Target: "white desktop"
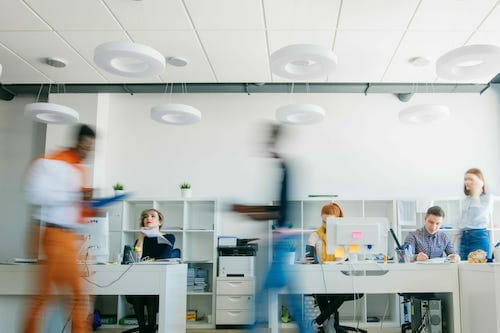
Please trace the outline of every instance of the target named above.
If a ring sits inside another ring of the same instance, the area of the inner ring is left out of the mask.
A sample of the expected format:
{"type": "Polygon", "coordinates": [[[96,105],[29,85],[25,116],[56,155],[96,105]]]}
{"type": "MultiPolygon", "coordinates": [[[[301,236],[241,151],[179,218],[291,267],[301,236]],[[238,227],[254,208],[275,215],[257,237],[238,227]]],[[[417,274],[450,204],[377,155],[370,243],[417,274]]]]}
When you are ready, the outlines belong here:
{"type": "Polygon", "coordinates": [[[351,260],[358,257],[358,253],[366,259],[373,259],[373,255],[387,255],[388,251],[388,219],[383,217],[345,217],[341,218],[331,217],[327,219],[326,234],[327,254],[335,254],[336,258],[340,258],[349,256],[351,260]]]}
{"type": "Polygon", "coordinates": [[[80,254],[82,259],[89,263],[107,263],[109,260],[109,226],[108,217],[107,213],[100,216],[91,217],[87,218],[85,222],[78,230],[84,238],[84,241],[80,249],[80,254]]]}

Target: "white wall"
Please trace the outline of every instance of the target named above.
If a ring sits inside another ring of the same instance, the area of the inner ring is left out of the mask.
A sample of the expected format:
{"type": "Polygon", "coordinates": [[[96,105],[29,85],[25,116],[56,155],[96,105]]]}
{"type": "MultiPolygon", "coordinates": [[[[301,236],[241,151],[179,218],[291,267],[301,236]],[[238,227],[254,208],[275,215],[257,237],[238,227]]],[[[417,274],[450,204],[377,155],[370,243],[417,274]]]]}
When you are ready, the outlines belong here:
{"type": "Polygon", "coordinates": [[[178,184],[183,181],[192,182],[195,196],[215,196],[228,200],[266,201],[277,197],[273,164],[268,160],[257,156],[260,145],[265,136],[259,127],[264,119],[274,120],[275,108],[289,102],[312,102],[322,105],[327,111],[326,120],[317,126],[290,126],[284,149],[295,164],[293,197],[302,197],[316,193],[334,193],[345,198],[402,198],[455,196],[460,194],[464,170],[472,166],[482,168],[492,189],[500,189],[497,169],[500,165],[499,140],[499,92],[491,89],[484,94],[439,94],[415,96],[409,103],[401,103],[393,95],[325,94],[306,95],[236,94],[194,94],[174,97],[172,101],[189,103],[201,110],[204,119],[196,126],[170,126],[157,123],[149,118],[150,107],[166,101],[166,97],[159,95],[113,95],[110,99],[109,123],[106,152],[106,176],[107,186],[119,180],[139,196],[179,196],[178,184]],[[400,123],[397,116],[399,109],[417,103],[443,103],[451,108],[451,116],[447,121],[434,125],[412,126],[400,123]]]}
{"type": "MultiPolygon", "coordinates": [[[[290,126],[285,150],[295,166],[293,196],[302,197],[314,193],[337,193],[342,198],[416,198],[460,195],[463,173],[467,168],[474,166],[482,168],[494,193],[500,192],[500,179],[497,171],[500,166],[499,131],[499,86],[482,94],[440,94],[416,96],[408,103],[401,103],[393,95],[327,94],[281,94],[204,94],[174,95],[171,101],[195,105],[203,114],[202,122],[194,126],[167,126],[152,121],[149,116],[151,106],[168,101],[168,97],[158,94],[131,95],[123,94],[97,96],[70,94],[51,96],[51,101],[72,106],[89,114],[94,118],[102,140],[98,143],[101,159],[97,163],[95,184],[110,194],[112,182],[120,181],[137,196],[179,197],[178,184],[183,181],[192,182],[194,197],[219,197],[225,202],[265,202],[277,198],[276,167],[267,159],[258,157],[259,148],[265,136],[261,131],[262,120],[274,120],[275,108],[290,102],[312,102],[322,105],[327,111],[326,120],[317,126],[290,126]],[[410,126],[399,123],[397,113],[401,108],[418,102],[447,104],[452,111],[451,119],[441,124],[426,126],[410,126]]],[[[13,229],[11,233],[1,232],[0,247],[3,258],[17,256],[22,252],[27,214],[17,214],[18,207],[25,207],[21,192],[21,175],[32,155],[32,137],[43,138],[33,130],[33,124],[22,117],[22,106],[29,101],[17,96],[12,102],[0,102],[2,189],[2,224],[13,229]]],[[[261,233],[265,228],[225,212],[222,216],[222,232],[245,237],[261,233]]]]}
{"type": "Polygon", "coordinates": [[[45,138],[45,126],[24,118],[24,105],[34,102],[34,97],[26,96],[17,96],[13,101],[0,101],[0,210],[1,214],[0,223],[1,230],[0,237],[0,260],[7,260],[16,257],[24,257],[28,255],[28,248],[26,243],[28,238],[30,216],[29,209],[23,194],[23,177],[28,165],[34,156],[43,153],[45,138]]]}

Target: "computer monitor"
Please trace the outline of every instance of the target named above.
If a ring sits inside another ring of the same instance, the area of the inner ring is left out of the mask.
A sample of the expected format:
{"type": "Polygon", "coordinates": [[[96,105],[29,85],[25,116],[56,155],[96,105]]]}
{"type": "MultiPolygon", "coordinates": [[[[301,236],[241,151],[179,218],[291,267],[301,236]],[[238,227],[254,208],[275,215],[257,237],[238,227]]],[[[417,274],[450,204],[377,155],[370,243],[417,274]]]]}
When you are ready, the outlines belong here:
{"type": "Polygon", "coordinates": [[[78,231],[82,234],[84,240],[80,250],[81,259],[91,263],[106,263],[109,259],[109,226],[107,214],[102,214],[104,215],[87,218],[85,222],[78,231]]]}
{"type": "Polygon", "coordinates": [[[326,234],[327,254],[334,254],[338,259],[349,255],[349,253],[358,253],[366,256],[380,254],[387,255],[388,249],[388,229],[389,223],[387,218],[381,217],[346,217],[340,218],[332,217],[327,219],[326,234]]]}

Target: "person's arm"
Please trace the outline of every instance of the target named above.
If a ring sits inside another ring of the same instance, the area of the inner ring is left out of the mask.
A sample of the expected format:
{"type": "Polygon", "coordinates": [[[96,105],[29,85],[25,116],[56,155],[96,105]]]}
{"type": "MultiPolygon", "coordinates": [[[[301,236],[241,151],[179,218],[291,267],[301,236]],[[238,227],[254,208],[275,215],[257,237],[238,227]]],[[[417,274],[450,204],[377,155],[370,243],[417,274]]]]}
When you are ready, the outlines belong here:
{"type": "Polygon", "coordinates": [[[142,257],[143,252],[144,240],[145,235],[143,233],[139,233],[137,240],[135,244],[135,248],[134,248],[138,259],[141,259],[142,257]]]}
{"type": "Polygon", "coordinates": [[[428,255],[426,254],[420,245],[419,241],[417,238],[416,231],[414,232],[410,232],[403,243],[411,245],[413,253],[412,258],[410,258],[410,261],[425,261],[429,259],[428,255]]]}
{"type": "Polygon", "coordinates": [[[453,243],[447,234],[443,233],[444,236],[443,237],[445,244],[444,251],[448,258],[453,260],[454,261],[460,261],[460,257],[457,252],[453,243]]]}
{"type": "Polygon", "coordinates": [[[279,206],[253,205],[248,205],[234,204],[232,208],[233,211],[244,214],[254,220],[260,221],[275,220],[279,218],[279,206]]]}

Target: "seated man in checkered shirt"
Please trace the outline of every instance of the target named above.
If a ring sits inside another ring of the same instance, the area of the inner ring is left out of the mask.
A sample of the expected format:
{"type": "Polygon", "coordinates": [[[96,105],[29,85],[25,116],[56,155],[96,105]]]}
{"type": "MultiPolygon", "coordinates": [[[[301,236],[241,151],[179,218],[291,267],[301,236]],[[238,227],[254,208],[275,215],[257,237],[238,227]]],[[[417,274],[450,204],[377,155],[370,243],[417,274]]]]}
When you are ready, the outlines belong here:
{"type": "Polygon", "coordinates": [[[446,214],[440,206],[432,206],[427,211],[424,220],[424,226],[421,228],[409,233],[404,242],[406,244],[411,245],[412,253],[413,251],[412,261],[426,261],[433,258],[440,258],[446,256],[452,261],[460,262],[460,258],[451,240],[447,234],[439,230],[439,228],[446,214]]]}

